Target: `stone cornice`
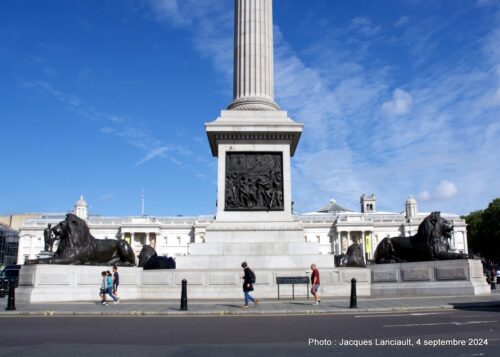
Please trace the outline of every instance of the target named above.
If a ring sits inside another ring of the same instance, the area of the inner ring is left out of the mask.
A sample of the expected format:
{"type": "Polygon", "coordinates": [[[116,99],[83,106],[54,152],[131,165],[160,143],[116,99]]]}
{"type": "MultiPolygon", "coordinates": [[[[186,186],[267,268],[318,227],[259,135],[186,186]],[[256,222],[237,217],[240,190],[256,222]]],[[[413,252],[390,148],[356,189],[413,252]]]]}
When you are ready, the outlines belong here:
{"type": "Polygon", "coordinates": [[[260,112],[238,111],[222,111],[221,116],[214,121],[205,124],[205,127],[213,156],[218,156],[218,143],[226,141],[251,142],[282,142],[289,143],[290,147],[290,155],[293,156],[300,138],[302,132],[303,124],[295,122],[289,118],[285,111],[264,111],[260,112]]]}

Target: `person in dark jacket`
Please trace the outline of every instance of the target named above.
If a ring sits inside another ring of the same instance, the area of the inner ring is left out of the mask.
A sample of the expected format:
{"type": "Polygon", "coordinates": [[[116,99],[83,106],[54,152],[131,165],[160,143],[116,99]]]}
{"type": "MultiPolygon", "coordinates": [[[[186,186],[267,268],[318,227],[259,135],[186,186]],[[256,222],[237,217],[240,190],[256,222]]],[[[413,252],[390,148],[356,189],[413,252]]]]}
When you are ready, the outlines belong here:
{"type": "Polygon", "coordinates": [[[113,279],[112,292],[115,297],[119,300],[118,292],[119,280],[119,275],[117,266],[113,266],[112,271],[113,269],[113,279]]]}
{"type": "Polygon", "coordinates": [[[242,277],[244,281],[243,284],[243,289],[245,301],[245,304],[241,307],[244,308],[248,308],[249,299],[252,303],[253,301],[256,307],[259,302],[259,299],[256,299],[248,293],[254,290],[252,281],[251,276],[250,268],[248,266],[247,262],[242,262],[241,266],[244,270],[244,276],[242,277]]]}

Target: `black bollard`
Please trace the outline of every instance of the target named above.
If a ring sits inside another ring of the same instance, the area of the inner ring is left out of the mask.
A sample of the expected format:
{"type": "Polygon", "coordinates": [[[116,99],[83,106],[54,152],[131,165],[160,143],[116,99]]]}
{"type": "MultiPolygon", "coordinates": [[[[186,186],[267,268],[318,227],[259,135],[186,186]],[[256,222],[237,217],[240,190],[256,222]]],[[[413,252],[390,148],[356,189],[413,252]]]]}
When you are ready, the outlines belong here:
{"type": "Polygon", "coordinates": [[[5,296],[5,281],[6,280],[2,279],[0,281],[0,298],[4,298],[5,296]]]}
{"type": "Polygon", "coordinates": [[[15,280],[10,278],[9,283],[8,303],[8,304],[5,310],[10,310],[8,311],[16,310],[15,303],[15,280]]]}
{"type": "Polygon", "coordinates": [[[357,308],[357,301],[356,284],[356,280],[357,279],[353,278],[351,280],[351,289],[350,304],[350,308],[357,308]]]}
{"type": "Polygon", "coordinates": [[[188,310],[187,291],[187,280],[183,278],[182,283],[181,301],[180,310],[182,311],[186,311],[188,310]]]}

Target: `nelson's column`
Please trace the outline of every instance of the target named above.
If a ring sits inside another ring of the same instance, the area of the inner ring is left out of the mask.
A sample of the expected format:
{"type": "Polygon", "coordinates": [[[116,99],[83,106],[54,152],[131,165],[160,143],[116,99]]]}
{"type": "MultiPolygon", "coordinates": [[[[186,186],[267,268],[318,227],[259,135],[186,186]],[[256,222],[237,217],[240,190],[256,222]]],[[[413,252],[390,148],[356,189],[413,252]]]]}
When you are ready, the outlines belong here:
{"type": "Polygon", "coordinates": [[[305,243],[303,227],[300,222],[294,219],[292,211],[290,158],[294,155],[302,130],[303,125],[290,119],[274,100],[272,0],[235,0],[234,57],[234,92],[232,101],[216,120],[206,124],[206,131],[213,156],[218,157],[218,183],[216,220],[206,229],[205,243],[192,244],[189,256],[178,258],[178,269],[236,269],[244,259],[253,267],[262,269],[307,268],[313,261],[326,268],[335,266],[333,255],[319,255],[319,243],[305,243]]]}

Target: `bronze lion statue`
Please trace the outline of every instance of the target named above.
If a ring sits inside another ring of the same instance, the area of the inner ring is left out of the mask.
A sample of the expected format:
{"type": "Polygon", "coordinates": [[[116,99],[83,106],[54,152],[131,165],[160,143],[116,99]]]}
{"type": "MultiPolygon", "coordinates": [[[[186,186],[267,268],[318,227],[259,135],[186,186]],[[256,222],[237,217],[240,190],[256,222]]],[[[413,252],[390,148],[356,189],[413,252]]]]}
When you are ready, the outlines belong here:
{"type": "Polygon", "coordinates": [[[103,239],[96,239],[90,233],[88,226],[85,221],[81,219],[72,213],[68,213],[65,219],[52,228],[52,230],[59,241],[58,248],[52,257],[29,260],[25,264],[60,264],[83,265],[106,265],[135,266],[135,255],[132,248],[125,240],[103,239]]]}
{"type": "Polygon", "coordinates": [[[366,267],[366,264],[363,255],[362,247],[359,243],[355,242],[349,246],[345,254],[339,255],[335,257],[335,267],[366,267]]]}
{"type": "Polygon", "coordinates": [[[374,259],[376,264],[424,261],[458,259],[467,259],[471,257],[467,254],[455,253],[451,252],[449,243],[453,230],[453,224],[441,216],[439,212],[433,212],[423,220],[419,227],[416,235],[409,237],[402,237],[384,238],[378,245],[374,253],[374,259]]]}
{"type": "Polygon", "coordinates": [[[176,269],[176,264],[175,260],[171,257],[166,257],[158,256],[157,253],[153,247],[149,245],[144,245],[139,255],[139,261],[138,266],[143,268],[144,270],[165,269],[176,269]]]}

